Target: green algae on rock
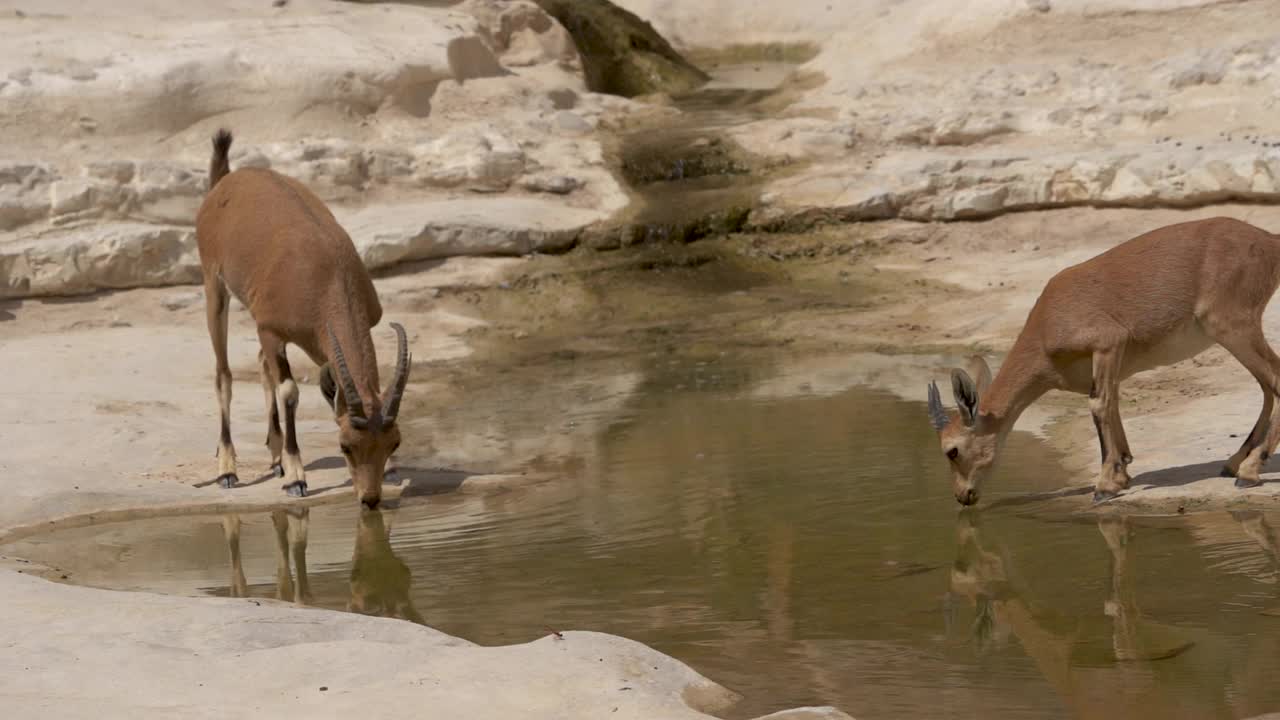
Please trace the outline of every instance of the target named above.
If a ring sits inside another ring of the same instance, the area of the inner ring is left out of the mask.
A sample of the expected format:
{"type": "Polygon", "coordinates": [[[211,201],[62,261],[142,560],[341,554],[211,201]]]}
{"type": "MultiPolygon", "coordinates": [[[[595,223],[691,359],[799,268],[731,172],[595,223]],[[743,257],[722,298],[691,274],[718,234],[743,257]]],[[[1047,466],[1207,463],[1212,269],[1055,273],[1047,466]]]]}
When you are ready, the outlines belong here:
{"type": "Polygon", "coordinates": [[[581,56],[587,85],[593,91],[631,97],[656,93],[677,94],[690,91],[707,82],[709,76],[680,55],[650,24],[634,14],[605,0],[535,0],[540,7],[563,25],[573,37],[581,56]]]}

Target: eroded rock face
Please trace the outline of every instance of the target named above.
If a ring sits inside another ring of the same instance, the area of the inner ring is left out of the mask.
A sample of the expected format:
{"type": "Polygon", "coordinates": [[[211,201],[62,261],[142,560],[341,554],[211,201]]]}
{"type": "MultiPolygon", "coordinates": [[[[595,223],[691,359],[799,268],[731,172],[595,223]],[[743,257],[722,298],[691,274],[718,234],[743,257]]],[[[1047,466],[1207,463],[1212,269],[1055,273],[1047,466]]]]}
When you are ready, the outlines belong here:
{"type": "Polygon", "coordinates": [[[978,0],[960,7],[937,0],[886,0],[841,4],[804,0],[783,5],[750,0],[715,0],[705,7],[662,0],[622,0],[626,6],[652,17],[655,26],[688,44],[726,46],[743,39],[812,45],[818,51],[780,90],[792,102],[776,115],[735,125],[730,134],[746,151],[801,166],[768,186],[753,217],[764,228],[812,218],[858,221],[896,217],[927,222],[980,219],[1012,211],[1073,206],[1188,207],[1233,200],[1276,202],[1273,150],[1280,147],[1280,136],[1272,136],[1272,99],[1280,85],[1280,40],[1268,26],[1262,7],[1205,0],[1156,3],[1143,0],[1068,0],[1030,3],[1023,0],[978,0]],[[1117,44],[1097,35],[1097,13],[1107,13],[1107,32],[1129,39],[1117,44]],[[1189,43],[1166,43],[1172,33],[1189,43]]]}
{"type": "Polygon", "coordinates": [[[831,167],[780,180],[770,186],[755,217],[764,226],[783,218],[828,211],[845,220],[856,221],[894,217],[925,222],[978,219],[1015,211],[1073,206],[1118,207],[1189,207],[1233,201],[1280,201],[1280,147],[1260,150],[1249,144],[1226,142],[1185,148],[1169,147],[1156,154],[1144,147],[1030,157],[989,154],[984,157],[937,158],[926,153],[902,153],[885,158],[851,181],[847,168],[831,167]]]}
{"type": "Polygon", "coordinates": [[[574,39],[581,57],[588,87],[595,91],[631,97],[656,93],[674,94],[689,91],[706,82],[708,76],[686,60],[650,25],[636,15],[605,0],[536,0],[539,6],[563,25],[574,39]]]}
{"type": "Polygon", "coordinates": [[[231,0],[159,10],[143,2],[108,14],[64,0],[52,0],[44,14],[0,16],[0,31],[20,40],[0,48],[0,127],[6,130],[6,147],[0,154],[0,297],[88,292],[97,289],[199,281],[192,225],[207,184],[209,137],[219,125],[235,131],[231,168],[270,168],[302,180],[344,217],[360,217],[361,243],[382,248],[368,257],[375,266],[402,258],[468,253],[512,253],[573,244],[579,230],[625,206],[628,198],[607,167],[599,131],[604,116],[628,112],[630,102],[586,90],[575,46],[564,27],[533,3],[474,0],[449,8],[348,4],[269,3],[231,0]],[[388,219],[380,225],[359,210],[379,207],[388,219]],[[493,196],[477,214],[476,194],[493,196]]]}

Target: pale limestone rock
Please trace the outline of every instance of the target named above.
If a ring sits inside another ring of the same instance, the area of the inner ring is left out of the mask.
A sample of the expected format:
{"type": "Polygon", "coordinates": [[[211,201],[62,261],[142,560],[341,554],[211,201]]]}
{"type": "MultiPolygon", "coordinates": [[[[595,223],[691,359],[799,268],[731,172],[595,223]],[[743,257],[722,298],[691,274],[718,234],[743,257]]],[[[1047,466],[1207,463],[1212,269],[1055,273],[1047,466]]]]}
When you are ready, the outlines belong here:
{"type": "Polygon", "coordinates": [[[71,294],[111,288],[122,288],[199,282],[200,274],[193,230],[189,228],[127,222],[90,224],[59,229],[41,236],[0,242],[0,296],[7,297],[31,295],[71,294]]]}
{"type": "Polygon", "coordinates": [[[460,187],[480,191],[503,191],[524,172],[526,159],[525,154],[517,144],[490,124],[475,124],[458,128],[421,149],[416,176],[425,184],[443,187],[460,187]]]}
{"type": "Polygon", "coordinates": [[[556,113],[553,120],[555,128],[560,132],[573,136],[581,136],[590,133],[593,129],[592,124],[580,114],[569,110],[565,110],[556,113]]]}
{"type": "Polygon", "coordinates": [[[406,708],[420,708],[433,717],[490,719],[530,717],[708,720],[730,707],[739,697],[676,660],[631,640],[600,633],[567,631],[519,645],[481,647],[430,628],[401,621],[261,600],[179,597],[100,590],[53,583],[6,570],[0,572],[0,603],[11,611],[0,622],[0,633],[10,640],[10,652],[0,655],[0,691],[11,714],[36,717],[57,706],[59,716],[144,719],[172,717],[175,698],[188,707],[217,707],[223,712],[293,720],[320,717],[404,718],[406,708]],[[64,682],[68,670],[80,679],[75,683],[64,682]],[[23,630],[36,624],[41,632],[23,630]]]}
{"type": "Polygon", "coordinates": [[[126,184],[133,180],[136,169],[135,163],[128,160],[105,160],[89,162],[84,168],[84,175],[90,178],[120,184],[126,184]]]}
{"type": "Polygon", "coordinates": [[[0,231],[14,228],[44,217],[48,212],[50,205],[48,190],[41,192],[42,187],[25,192],[19,184],[0,185],[0,231]]]}
{"type": "Polygon", "coordinates": [[[353,212],[339,214],[339,220],[349,232],[367,266],[375,269],[403,262],[460,255],[518,255],[538,251],[560,250],[572,246],[583,229],[602,218],[600,211],[570,208],[550,200],[530,198],[478,197],[405,205],[369,206],[353,212]]]}
{"type": "Polygon", "coordinates": [[[89,208],[93,200],[94,183],[83,179],[57,180],[50,184],[50,212],[54,215],[63,215],[80,212],[89,208]]]}

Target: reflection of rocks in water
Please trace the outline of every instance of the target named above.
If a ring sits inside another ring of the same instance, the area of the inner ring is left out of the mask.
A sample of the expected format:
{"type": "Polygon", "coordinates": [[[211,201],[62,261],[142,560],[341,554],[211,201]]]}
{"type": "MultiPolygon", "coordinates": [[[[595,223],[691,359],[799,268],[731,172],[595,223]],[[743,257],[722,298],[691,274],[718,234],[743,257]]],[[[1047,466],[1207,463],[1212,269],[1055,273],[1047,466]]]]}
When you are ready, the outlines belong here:
{"type": "MultiPolygon", "coordinates": [[[[272,511],[271,516],[276,542],[276,599],[308,606],[312,600],[306,565],[306,553],[309,513],[309,508],[272,511]],[[291,567],[297,571],[296,585],[291,567]]],[[[222,523],[230,557],[231,575],[229,590],[230,596],[240,598],[249,597],[249,591],[243,569],[240,541],[242,523],[239,514],[230,514],[223,517],[222,523]]]]}
{"type": "Polygon", "coordinates": [[[426,623],[414,607],[410,597],[411,571],[393,552],[383,514],[378,510],[364,510],[359,514],[350,577],[351,595],[346,609],[362,614],[403,619],[420,624],[426,623]]]}

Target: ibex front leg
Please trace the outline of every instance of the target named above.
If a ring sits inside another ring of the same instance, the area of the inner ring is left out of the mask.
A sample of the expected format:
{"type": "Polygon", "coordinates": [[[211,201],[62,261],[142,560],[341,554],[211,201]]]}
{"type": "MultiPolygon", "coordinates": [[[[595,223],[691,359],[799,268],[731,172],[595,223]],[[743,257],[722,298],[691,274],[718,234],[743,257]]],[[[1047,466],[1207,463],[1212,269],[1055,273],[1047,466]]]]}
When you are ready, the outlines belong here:
{"type": "Polygon", "coordinates": [[[220,432],[217,454],[219,474],[216,480],[224,488],[231,488],[238,483],[235,448],[232,441],[230,425],[231,414],[230,409],[232,394],[232,375],[229,367],[227,349],[229,314],[229,292],[218,277],[207,277],[205,285],[207,324],[215,356],[215,383],[220,415],[220,432]]]}
{"type": "Polygon", "coordinates": [[[1119,383],[1123,358],[1123,345],[1094,352],[1092,360],[1092,382],[1089,404],[1101,446],[1102,463],[1099,477],[1095,486],[1094,501],[1098,502],[1112,498],[1128,486],[1130,480],[1125,467],[1133,459],[1129,452],[1119,413],[1119,383]]]}
{"type": "Polygon", "coordinates": [[[284,481],[283,488],[290,496],[305,497],[307,489],[304,466],[300,454],[296,431],[296,411],[299,400],[299,390],[293,378],[285,353],[285,345],[272,333],[260,330],[259,335],[265,366],[276,389],[275,396],[285,420],[284,451],[281,461],[284,481]]]}
{"type": "Polygon", "coordinates": [[[271,455],[271,472],[277,477],[283,477],[284,473],[282,462],[282,455],[284,440],[280,425],[280,412],[277,400],[277,387],[263,351],[259,350],[259,358],[266,409],[268,427],[266,444],[271,455]]]}

